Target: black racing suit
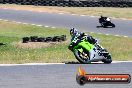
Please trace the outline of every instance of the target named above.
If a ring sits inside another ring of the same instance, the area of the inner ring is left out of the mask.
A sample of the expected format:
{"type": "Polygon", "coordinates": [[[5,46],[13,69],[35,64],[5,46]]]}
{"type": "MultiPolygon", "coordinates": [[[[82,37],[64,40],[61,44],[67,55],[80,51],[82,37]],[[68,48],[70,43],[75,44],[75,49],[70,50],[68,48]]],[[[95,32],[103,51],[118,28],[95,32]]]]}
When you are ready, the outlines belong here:
{"type": "Polygon", "coordinates": [[[107,20],[107,17],[102,17],[100,18],[99,19],[99,23],[103,23],[107,22],[106,18],[107,20]]]}

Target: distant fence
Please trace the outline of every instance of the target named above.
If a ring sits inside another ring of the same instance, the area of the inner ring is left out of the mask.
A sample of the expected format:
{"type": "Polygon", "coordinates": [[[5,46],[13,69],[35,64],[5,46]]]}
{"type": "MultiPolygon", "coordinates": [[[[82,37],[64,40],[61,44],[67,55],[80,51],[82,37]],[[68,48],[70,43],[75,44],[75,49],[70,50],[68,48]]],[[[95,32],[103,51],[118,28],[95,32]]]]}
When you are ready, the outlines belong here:
{"type": "Polygon", "coordinates": [[[64,6],[73,7],[132,7],[132,0],[0,0],[0,3],[7,4],[5,3],[14,4],[28,5],[32,5],[47,6],[61,6],[66,7],[64,6]]]}

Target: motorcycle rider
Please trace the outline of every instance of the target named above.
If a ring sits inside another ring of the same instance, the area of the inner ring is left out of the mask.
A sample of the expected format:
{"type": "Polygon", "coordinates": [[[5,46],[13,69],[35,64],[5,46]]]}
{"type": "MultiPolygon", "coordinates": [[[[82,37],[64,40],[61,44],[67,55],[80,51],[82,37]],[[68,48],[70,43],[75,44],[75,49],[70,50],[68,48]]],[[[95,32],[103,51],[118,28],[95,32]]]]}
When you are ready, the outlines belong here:
{"type": "Polygon", "coordinates": [[[94,44],[98,41],[91,36],[86,34],[87,33],[77,31],[77,29],[75,28],[71,28],[70,30],[70,34],[72,38],[71,40],[75,37],[77,37],[81,39],[81,38],[85,38],[90,44],[94,44]]]}
{"type": "Polygon", "coordinates": [[[110,21],[110,18],[108,17],[103,17],[101,14],[100,18],[100,22],[105,22],[110,21]]]}
{"type": "MultiPolygon", "coordinates": [[[[80,39],[81,39],[85,38],[89,43],[94,45],[97,41],[97,40],[92,37],[93,36],[87,35],[88,34],[82,32],[78,32],[76,28],[72,28],[71,30],[70,28],[70,34],[72,38],[71,41],[76,37],[80,39]]],[[[93,49],[89,49],[90,59],[90,60],[94,59],[94,54],[95,50],[94,52],[95,48],[94,50],[95,47],[91,48],[93,49]]]]}

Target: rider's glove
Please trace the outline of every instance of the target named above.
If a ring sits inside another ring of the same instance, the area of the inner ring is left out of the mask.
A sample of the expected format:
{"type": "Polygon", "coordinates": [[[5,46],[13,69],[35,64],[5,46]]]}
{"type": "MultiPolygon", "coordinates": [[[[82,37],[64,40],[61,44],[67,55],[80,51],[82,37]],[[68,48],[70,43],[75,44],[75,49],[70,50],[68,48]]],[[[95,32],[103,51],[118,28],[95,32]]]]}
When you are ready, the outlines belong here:
{"type": "Polygon", "coordinates": [[[95,39],[95,43],[99,43],[99,40],[97,39],[95,39]]]}

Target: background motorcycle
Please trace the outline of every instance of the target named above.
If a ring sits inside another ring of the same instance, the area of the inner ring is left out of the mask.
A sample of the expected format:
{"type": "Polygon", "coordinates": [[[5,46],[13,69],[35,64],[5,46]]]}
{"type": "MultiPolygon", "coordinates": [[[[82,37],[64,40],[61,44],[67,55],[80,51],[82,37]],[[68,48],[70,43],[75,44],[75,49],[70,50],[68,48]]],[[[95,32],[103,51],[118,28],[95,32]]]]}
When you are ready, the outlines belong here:
{"type": "Polygon", "coordinates": [[[108,64],[112,62],[112,59],[110,53],[105,49],[97,43],[95,44],[94,45],[89,43],[84,37],[84,39],[80,39],[76,37],[70,42],[70,43],[68,47],[68,49],[70,49],[74,54],[76,58],[80,63],[87,64],[88,63],[101,61],[108,64]],[[96,48],[93,49],[94,51],[93,55],[94,53],[94,57],[91,61],[90,58],[89,49],[88,51],[89,47],[91,50],[94,46],[96,48]]]}
{"type": "Polygon", "coordinates": [[[111,22],[111,19],[107,17],[101,17],[103,18],[99,18],[99,23],[100,23],[102,27],[106,28],[109,27],[114,28],[115,26],[115,24],[111,22]],[[107,20],[108,19],[110,20],[107,20]]]}

